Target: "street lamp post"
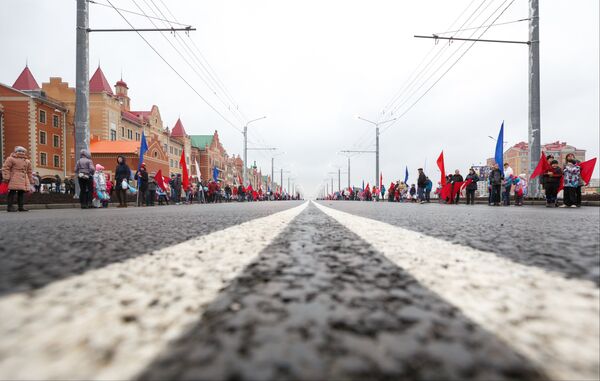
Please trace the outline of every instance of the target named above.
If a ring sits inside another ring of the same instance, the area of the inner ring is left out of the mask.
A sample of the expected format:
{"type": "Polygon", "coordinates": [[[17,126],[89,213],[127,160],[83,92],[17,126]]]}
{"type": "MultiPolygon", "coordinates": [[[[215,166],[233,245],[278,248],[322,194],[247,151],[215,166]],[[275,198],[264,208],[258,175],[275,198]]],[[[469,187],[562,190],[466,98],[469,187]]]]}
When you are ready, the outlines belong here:
{"type": "Polygon", "coordinates": [[[395,118],[380,122],[375,122],[359,116],[357,116],[357,118],[364,121],[374,125],[376,128],[376,172],[375,177],[376,187],[380,189],[379,178],[379,156],[380,151],[379,144],[379,137],[380,133],[379,126],[396,120],[399,118],[395,118]]]}
{"type": "Polygon", "coordinates": [[[247,142],[247,131],[248,125],[256,121],[261,120],[266,118],[266,116],[264,116],[250,121],[245,124],[243,132],[244,142],[244,155],[243,176],[243,181],[245,185],[247,182],[247,149],[248,151],[247,142]]]}

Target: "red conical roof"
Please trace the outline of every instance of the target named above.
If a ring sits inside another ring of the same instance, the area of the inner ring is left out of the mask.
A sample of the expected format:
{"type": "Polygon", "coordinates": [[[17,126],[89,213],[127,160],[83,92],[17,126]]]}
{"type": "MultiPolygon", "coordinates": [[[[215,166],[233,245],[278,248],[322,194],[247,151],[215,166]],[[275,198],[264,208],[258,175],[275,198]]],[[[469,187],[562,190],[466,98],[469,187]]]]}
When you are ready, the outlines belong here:
{"type": "Polygon", "coordinates": [[[12,87],[18,90],[35,90],[40,89],[40,87],[27,66],[26,66],[21,73],[15,82],[12,87]]]}
{"type": "Polygon", "coordinates": [[[96,71],[90,79],[89,88],[90,93],[106,92],[111,95],[114,95],[110,86],[99,65],[96,71]]]}
{"type": "Polygon", "coordinates": [[[176,137],[183,137],[187,136],[186,132],[184,128],[180,119],[179,117],[176,123],[171,132],[171,136],[176,137]]]}

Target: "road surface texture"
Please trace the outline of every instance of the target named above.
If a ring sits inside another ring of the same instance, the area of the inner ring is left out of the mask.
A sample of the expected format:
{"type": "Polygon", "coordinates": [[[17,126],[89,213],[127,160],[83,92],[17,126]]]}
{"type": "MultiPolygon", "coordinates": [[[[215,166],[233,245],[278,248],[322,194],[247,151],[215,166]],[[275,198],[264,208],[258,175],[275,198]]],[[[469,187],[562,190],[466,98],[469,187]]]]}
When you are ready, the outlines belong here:
{"type": "Polygon", "coordinates": [[[599,209],[558,210],[532,207],[507,208],[348,202],[277,202],[82,211],[37,211],[24,214],[0,214],[0,316],[0,379],[61,379],[352,380],[375,379],[456,380],[594,380],[600,378],[599,209]]]}

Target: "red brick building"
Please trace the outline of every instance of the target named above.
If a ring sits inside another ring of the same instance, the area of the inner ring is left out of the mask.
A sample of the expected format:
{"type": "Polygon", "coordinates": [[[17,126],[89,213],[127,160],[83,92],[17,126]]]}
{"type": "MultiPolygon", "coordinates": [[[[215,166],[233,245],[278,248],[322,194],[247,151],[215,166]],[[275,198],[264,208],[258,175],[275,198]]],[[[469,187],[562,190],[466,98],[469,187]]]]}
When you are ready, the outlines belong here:
{"type": "Polygon", "coordinates": [[[66,125],[67,109],[61,102],[49,97],[41,89],[27,65],[12,86],[0,84],[0,151],[3,161],[13,152],[15,146],[22,146],[27,149],[34,171],[38,171],[42,179],[51,180],[57,174],[63,179],[67,173],[66,156],[66,125]]]}

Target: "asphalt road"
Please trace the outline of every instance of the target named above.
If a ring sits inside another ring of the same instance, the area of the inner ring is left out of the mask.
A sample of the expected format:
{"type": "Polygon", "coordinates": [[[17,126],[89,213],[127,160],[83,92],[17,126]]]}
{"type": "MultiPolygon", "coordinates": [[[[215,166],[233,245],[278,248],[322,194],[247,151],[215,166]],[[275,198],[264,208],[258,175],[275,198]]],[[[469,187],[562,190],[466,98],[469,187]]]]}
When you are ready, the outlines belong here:
{"type": "Polygon", "coordinates": [[[138,256],[200,236],[295,206],[300,203],[291,201],[272,203],[230,203],[199,205],[178,205],[120,209],[116,208],[82,210],[78,209],[44,210],[33,210],[26,213],[0,213],[0,236],[2,240],[0,247],[0,294],[39,288],[57,280],[138,256]]]}
{"type": "Polygon", "coordinates": [[[546,208],[542,206],[508,207],[490,207],[486,205],[453,205],[374,202],[370,203],[358,202],[330,201],[322,204],[342,211],[377,220],[452,242],[487,251],[520,263],[562,273],[567,277],[585,279],[600,284],[600,207],[584,207],[576,209],[546,208]]]}
{"type": "Polygon", "coordinates": [[[349,202],[277,202],[96,210],[33,211],[26,214],[0,214],[0,312],[0,379],[223,379],[264,380],[381,379],[449,380],[598,379],[600,372],[599,209],[556,210],[535,207],[505,208],[349,202]]]}

